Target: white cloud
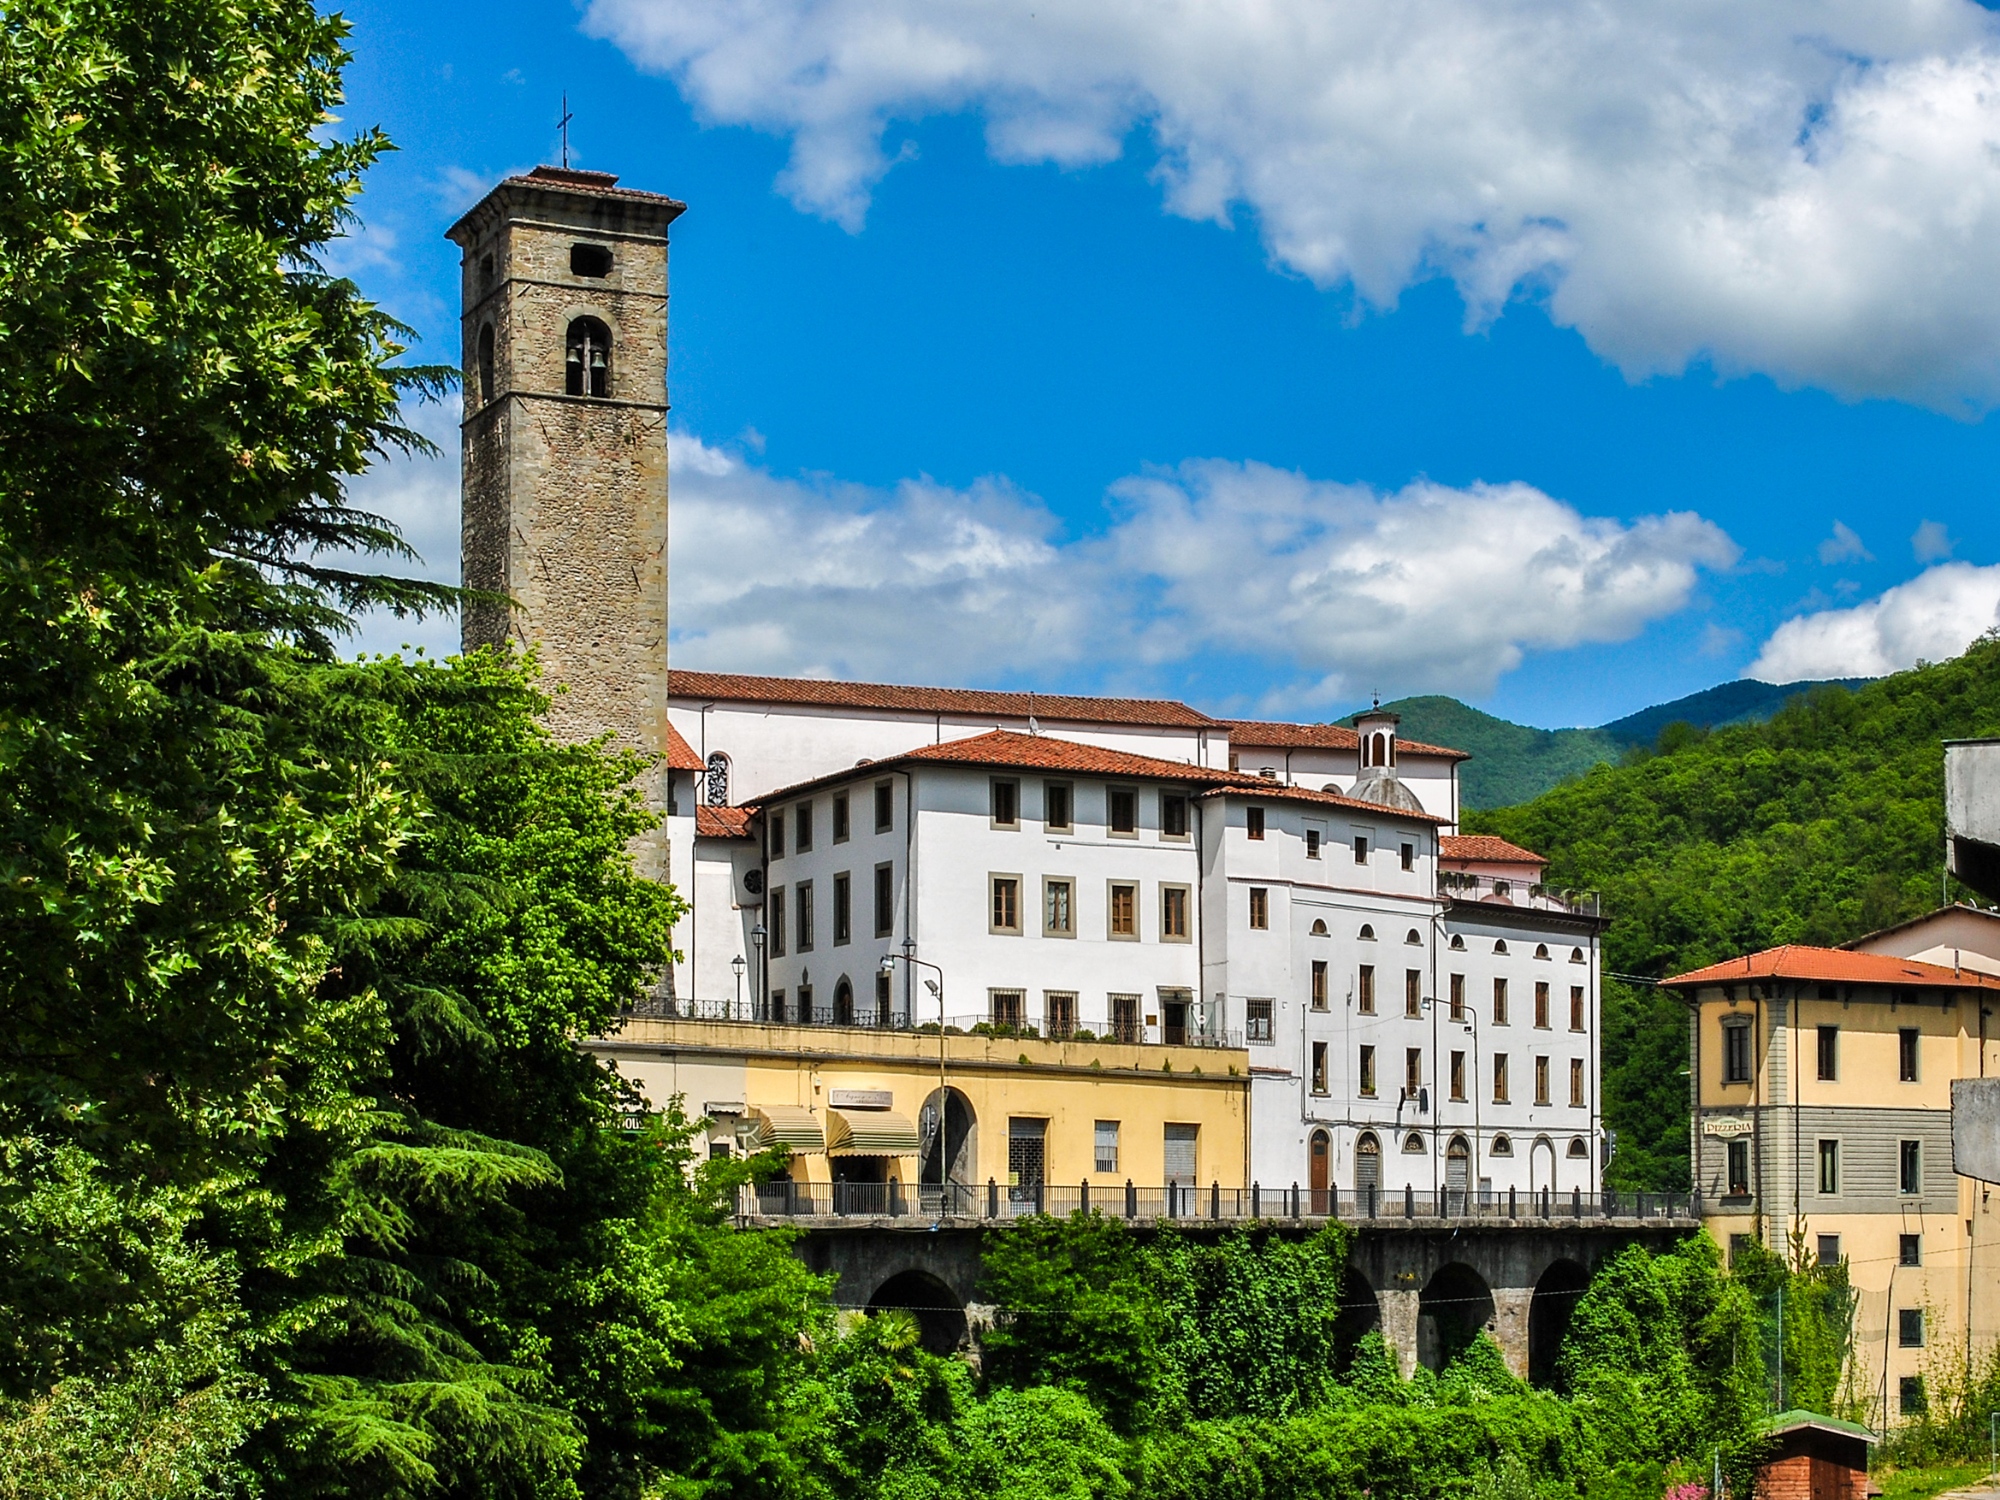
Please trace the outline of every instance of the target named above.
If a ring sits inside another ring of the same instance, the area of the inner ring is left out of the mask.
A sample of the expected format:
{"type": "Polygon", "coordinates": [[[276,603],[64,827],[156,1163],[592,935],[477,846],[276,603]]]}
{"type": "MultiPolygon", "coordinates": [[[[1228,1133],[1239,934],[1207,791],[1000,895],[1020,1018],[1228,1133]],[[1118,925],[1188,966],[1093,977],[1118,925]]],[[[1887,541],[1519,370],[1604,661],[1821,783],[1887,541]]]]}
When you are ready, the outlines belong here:
{"type": "Polygon", "coordinates": [[[1911,537],[1912,552],[1919,563],[1931,563],[1947,558],[1955,549],[1956,543],[1950,536],[1944,523],[1931,520],[1922,520],[1911,537]]]}
{"type": "Polygon", "coordinates": [[[1068,541],[1046,507],[997,480],[961,492],[919,480],[885,491],[777,478],[730,452],[677,437],[672,522],[675,661],[692,667],[950,682],[1065,681],[1167,690],[1188,665],[1237,658],[1313,679],[1308,697],[1363,690],[1485,692],[1528,651],[1623,639],[1685,605],[1703,567],[1728,566],[1737,549],[1713,524],[1685,512],[1625,523],[1588,517],[1524,484],[1451,488],[1421,482],[1389,495],[1254,464],[1203,459],[1114,485],[1111,523],[1102,534],[1068,541]]]}
{"type": "Polygon", "coordinates": [[[1080,0],[1030,7],[1015,0],[591,0],[584,24],[646,67],[669,73],[703,118],[788,135],[793,151],[780,184],[801,206],[858,227],[874,186],[902,154],[884,142],[895,122],[976,110],[998,160],[1079,166],[1117,158],[1135,127],[1150,133],[1169,210],[1218,223],[1247,207],[1279,264],[1383,306],[1426,275],[1450,275],[1480,321],[1526,291],[1634,379],[1708,357],[1725,373],[1756,371],[1852,397],[1887,396],[1976,411],[2000,399],[2000,21],[1967,0],[1790,0],[1600,5],[1591,0],[1163,0],[1080,0]]]}
{"type": "Polygon", "coordinates": [[[1772,683],[1846,676],[1876,676],[1908,668],[1920,660],[1944,660],[1960,655],[1975,638],[2000,622],[2000,567],[1954,562],[1938,565],[1860,605],[1805,614],[1785,622],[1776,630],[1743,675],[1772,683]]]}
{"type": "MultiPolygon", "coordinates": [[[[456,583],[459,576],[459,401],[456,397],[409,411],[410,424],[438,447],[435,455],[400,456],[382,460],[349,487],[349,504],[393,521],[422,559],[420,567],[379,558],[361,561],[360,566],[395,574],[456,583]]],[[[459,632],[456,614],[400,619],[379,610],[363,616],[356,635],[341,643],[343,652],[393,652],[406,645],[420,646],[433,655],[447,655],[458,650],[459,632]]]]}
{"type": "Polygon", "coordinates": [[[1821,564],[1832,565],[1851,560],[1872,560],[1872,556],[1856,532],[1844,523],[1836,519],[1830,536],[1818,544],[1817,552],[1821,564]]]}

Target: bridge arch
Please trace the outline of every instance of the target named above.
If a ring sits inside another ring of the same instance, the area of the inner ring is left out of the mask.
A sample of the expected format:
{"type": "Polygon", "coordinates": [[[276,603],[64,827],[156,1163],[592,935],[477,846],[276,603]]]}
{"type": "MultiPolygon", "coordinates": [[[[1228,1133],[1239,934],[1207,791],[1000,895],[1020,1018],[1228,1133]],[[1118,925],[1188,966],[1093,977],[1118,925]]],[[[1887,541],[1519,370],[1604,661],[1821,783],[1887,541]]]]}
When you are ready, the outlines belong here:
{"type": "Polygon", "coordinates": [[[965,1346],[968,1329],[965,1308],[950,1287],[938,1277],[923,1269],[909,1268],[890,1276],[875,1289],[865,1309],[869,1317],[886,1310],[906,1310],[917,1322],[923,1348],[935,1354],[948,1355],[965,1346]]]}
{"type": "Polygon", "coordinates": [[[1557,1389],[1561,1346],[1577,1302],[1589,1282],[1589,1271],[1575,1260],[1564,1258],[1552,1262],[1537,1279],[1530,1303],[1528,1322],[1528,1374],[1530,1382],[1539,1387],[1557,1389]]]}
{"type": "Polygon", "coordinates": [[[1465,1262],[1455,1261],[1438,1268],[1424,1285],[1418,1303],[1417,1354],[1420,1364],[1439,1372],[1482,1331],[1494,1332],[1496,1311],[1492,1290],[1484,1277],[1465,1262]]]}
{"type": "Polygon", "coordinates": [[[1368,1333],[1380,1330],[1382,1323],[1381,1305],[1375,1287],[1360,1269],[1351,1265],[1346,1269],[1341,1282],[1339,1311],[1335,1321],[1334,1333],[1337,1369],[1345,1371],[1352,1363],[1356,1348],[1368,1333]]]}

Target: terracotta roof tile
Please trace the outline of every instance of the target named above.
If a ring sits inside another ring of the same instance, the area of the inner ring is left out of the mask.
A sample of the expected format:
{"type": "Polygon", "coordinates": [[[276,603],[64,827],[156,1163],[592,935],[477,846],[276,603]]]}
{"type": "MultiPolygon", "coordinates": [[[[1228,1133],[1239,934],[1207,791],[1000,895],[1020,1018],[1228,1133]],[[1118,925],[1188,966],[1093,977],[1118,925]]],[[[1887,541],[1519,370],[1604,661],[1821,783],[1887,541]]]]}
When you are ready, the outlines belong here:
{"type": "Polygon", "coordinates": [[[1231,784],[1202,793],[1204,797],[1228,794],[1237,794],[1281,801],[1310,803],[1366,812],[1372,815],[1442,825],[1448,824],[1451,820],[1424,812],[1408,811],[1335,793],[1316,791],[1297,786],[1288,786],[1261,778],[1239,778],[1231,784]]]}
{"type": "Polygon", "coordinates": [[[724,807],[698,804],[696,808],[696,833],[701,838],[751,838],[749,823],[756,810],[754,807],[724,807]]]}
{"type": "Polygon", "coordinates": [[[667,761],[670,770],[682,770],[698,772],[705,770],[704,762],[676,729],[668,725],[667,761]]]}
{"type": "MultiPolygon", "coordinates": [[[[1269,748],[1316,748],[1342,750],[1358,750],[1358,735],[1354,729],[1335,724],[1299,724],[1276,721],[1223,720],[1222,724],[1229,734],[1233,746],[1269,748]]],[[[1399,753],[1440,756],[1463,760],[1472,758],[1468,752],[1399,738],[1396,742],[1399,753]]]]}
{"type": "Polygon", "coordinates": [[[1475,862],[1532,863],[1545,866],[1549,861],[1543,856],[1496,836],[1442,836],[1440,843],[1440,856],[1447,860],[1475,862]]]}
{"type": "Polygon", "coordinates": [[[1046,735],[1033,736],[1007,730],[997,730],[915,750],[807,780],[760,796],[764,805],[816,788],[913,764],[953,764],[1003,769],[1060,771],[1077,774],[1143,778],[1209,785],[1231,785],[1253,790],[1269,786],[1258,778],[1095,746],[1046,735]]]}
{"type": "Polygon", "coordinates": [[[669,694],[682,700],[703,699],[1024,719],[1032,715],[1047,721],[1136,725],[1141,727],[1212,728],[1219,722],[1187,705],[1173,700],[1115,698],[833,681],[680,670],[671,670],[669,694]]]}
{"type": "Polygon", "coordinates": [[[1968,969],[1957,970],[1906,958],[1803,945],[1786,945],[1728,960],[1661,981],[1664,987],[1682,988],[1763,979],[1858,983],[1908,987],[2000,989],[2000,978],[1968,969]]]}

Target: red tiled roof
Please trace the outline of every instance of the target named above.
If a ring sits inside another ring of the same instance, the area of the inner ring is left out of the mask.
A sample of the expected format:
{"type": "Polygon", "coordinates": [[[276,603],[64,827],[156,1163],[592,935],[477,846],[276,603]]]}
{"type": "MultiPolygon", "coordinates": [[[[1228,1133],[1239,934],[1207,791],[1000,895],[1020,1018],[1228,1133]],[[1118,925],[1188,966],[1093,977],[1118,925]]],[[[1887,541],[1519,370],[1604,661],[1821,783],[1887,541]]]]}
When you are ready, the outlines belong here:
{"type": "Polygon", "coordinates": [[[669,671],[669,696],[685,700],[702,699],[1025,719],[1031,716],[1050,721],[1136,725],[1144,727],[1213,728],[1220,722],[1178,701],[1078,696],[833,681],[680,670],[669,671]]]}
{"type": "Polygon", "coordinates": [[[1077,774],[1140,778],[1258,789],[1270,786],[1259,778],[1079,743],[1057,737],[998,730],[933,745],[804,781],[760,796],[764,806],[810,789],[911,764],[953,764],[1003,769],[1062,771],[1077,774]]]}
{"type": "MultiPolygon", "coordinates": [[[[1226,720],[1221,723],[1228,731],[1233,745],[1245,747],[1278,748],[1316,748],[1342,750],[1358,750],[1358,734],[1354,729],[1334,724],[1299,724],[1275,721],[1226,720]]],[[[1396,742],[1398,753],[1439,756],[1462,760],[1473,758],[1468,752],[1400,738],[1396,742]]]]}
{"type": "Polygon", "coordinates": [[[696,808],[696,833],[701,838],[747,838],[751,836],[749,823],[756,810],[752,807],[726,807],[698,804],[696,808]]]}
{"type": "Polygon", "coordinates": [[[667,761],[670,770],[683,770],[699,772],[705,769],[704,762],[676,729],[668,725],[667,761]]]}
{"type": "Polygon", "coordinates": [[[2000,989],[2000,977],[1893,956],[1800,945],[1786,945],[1739,957],[1663,980],[1663,986],[1680,988],[1762,979],[1855,983],[1911,987],[2000,989]]]}
{"type": "Polygon", "coordinates": [[[506,178],[505,183],[581,192],[615,198],[670,205],[679,212],[687,205],[666,195],[616,186],[619,180],[616,174],[541,165],[524,174],[506,178]]]}
{"type": "Polygon", "coordinates": [[[1447,860],[1475,862],[1532,863],[1545,866],[1549,861],[1545,857],[1496,836],[1441,836],[1440,857],[1447,860]]]}
{"type": "Polygon", "coordinates": [[[1229,785],[1215,788],[1200,794],[1204,797],[1231,794],[1281,801],[1304,802],[1361,811],[1374,815],[1442,825],[1450,823],[1449,819],[1423,812],[1409,811],[1339,794],[1313,790],[1297,786],[1288,786],[1261,778],[1238,778],[1229,785]]]}

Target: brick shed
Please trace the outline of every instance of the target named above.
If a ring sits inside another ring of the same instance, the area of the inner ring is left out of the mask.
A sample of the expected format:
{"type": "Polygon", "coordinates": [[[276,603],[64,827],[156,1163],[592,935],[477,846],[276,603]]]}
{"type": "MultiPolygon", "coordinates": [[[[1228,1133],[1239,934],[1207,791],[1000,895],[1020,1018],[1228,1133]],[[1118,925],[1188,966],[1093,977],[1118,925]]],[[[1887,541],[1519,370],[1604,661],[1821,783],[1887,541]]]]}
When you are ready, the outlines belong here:
{"type": "Polygon", "coordinates": [[[1773,1453],[1759,1468],[1755,1489],[1756,1500],[1866,1500],[1868,1493],[1867,1449],[1878,1437],[1864,1426],[1801,1410],[1780,1413],[1767,1424],[1766,1431],[1775,1444],[1773,1453]]]}

